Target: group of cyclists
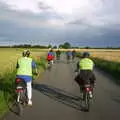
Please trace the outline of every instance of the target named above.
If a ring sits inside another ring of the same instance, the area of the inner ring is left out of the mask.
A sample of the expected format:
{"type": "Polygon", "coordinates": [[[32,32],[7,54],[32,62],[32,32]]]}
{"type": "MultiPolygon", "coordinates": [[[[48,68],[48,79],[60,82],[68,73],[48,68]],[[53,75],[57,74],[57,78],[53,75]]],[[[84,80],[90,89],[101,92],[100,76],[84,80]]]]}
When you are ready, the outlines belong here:
{"type": "MultiPolygon", "coordinates": [[[[48,52],[47,58],[48,62],[52,61],[52,64],[56,57],[56,60],[60,60],[61,52],[59,49],[57,51],[53,51],[53,49],[49,49],[51,50],[48,52]]],[[[73,61],[76,56],[76,51],[74,50],[72,51],[66,51],[66,56],[67,60],[70,60],[71,58],[73,61]]]]}
{"type": "MultiPolygon", "coordinates": [[[[30,56],[30,51],[28,50],[24,50],[22,54],[22,57],[18,59],[16,67],[17,69],[16,78],[24,79],[25,83],[26,81],[27,89],[28,105],[32,105],[32,78],[33,74],[32,70],[35,69],[35,74],[37,75],[38,73],[37,66],[35,62],[30,56]]],[[[90,80],[90,84],[94,86],[95,78],[95,76],[93,72],[94,64],[94,63],[90,58],[89,59],[90,55],[88,52],[84,52],[82,56],[78,61],[76,66],[77,66],[76,72],[78,72],[78,74],[75,78],[75,80],[78,84],[80,86],[80,90],[82,90],[83,86],[89,82],[90,80]]],[[[52,50],[54,49],[50,49],[47,55],[47,58],[48,62],[52,62],[52,65],[56,56],[57,59],[60,59],[61,53],[62,52],[58,49],[55,53],[55,51],[52,50]]],[[[72,51],[68,51],[66,52],[67,58],[68,58],[72,57],[73,61],[76,56],[76,51],[74,50],[72,51]]]]}

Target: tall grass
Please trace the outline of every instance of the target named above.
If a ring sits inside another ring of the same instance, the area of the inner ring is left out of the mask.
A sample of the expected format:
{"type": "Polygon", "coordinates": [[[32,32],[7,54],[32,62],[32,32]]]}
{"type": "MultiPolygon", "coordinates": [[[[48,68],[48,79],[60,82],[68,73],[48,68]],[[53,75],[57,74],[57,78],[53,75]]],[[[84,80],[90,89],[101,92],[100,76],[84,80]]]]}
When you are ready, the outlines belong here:
{"type": "Polygon", "coordinates": [[[15,75],[15,71],[11,73],[5,73],[4,75],[0,76],[0,116],[2,116],[6,111],[7,109],[8,111],[8,107],[7,104],[11,96],[13,96],[13,94],[15,93],[14,90],[15,85],[14,87],[15,75]]]}
{"type": "MultiPolygon", "coordinates": [[[[120,62],[117,62],[105,60],[98,58],[92,58],[95,62],[96,66],[108,73],[109,73],[115,78],[119,80],[120,78],[120,62]]],[[[120,81],[116,81],[116,82],[120,84],[120,81]]]]}

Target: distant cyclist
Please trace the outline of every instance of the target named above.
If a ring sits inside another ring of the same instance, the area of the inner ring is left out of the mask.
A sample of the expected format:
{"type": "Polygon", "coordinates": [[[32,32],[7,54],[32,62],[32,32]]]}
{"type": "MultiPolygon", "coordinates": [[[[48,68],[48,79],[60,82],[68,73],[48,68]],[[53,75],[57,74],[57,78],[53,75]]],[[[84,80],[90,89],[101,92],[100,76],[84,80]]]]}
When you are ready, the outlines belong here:
{"type": "Polygon", "coordinates": [[[51,62],[53,65],[53,61],[55,58],[55,52],[54,54],[53,49],[50,49],[50,50],[47,55],[47,59],[49,64],[51,62]]]}
{"type": "Polygon", "coordinates": [[[69,50],[66,52],[67,62],[69,62],[72,56],[72,52],[69,50]]]}
{"type": "Polygon", "coordinates": [[[96,79],[94,73],[93,74],[94,62],[89,58],[90,54],[88,52],[84,52],[82,58],[77,64],[77,71],[81,70],[80,71],[78,75],[77,75],[75,79],[80,86],[80,90],[82,91],[85,84],[86,84],[90,83],[92,87],[93,86],[94,86],[95,81],[96,79]]]}
{"type": "Polygon", "coordinates": [[[72,52],[72,59],[73,61],[76,56],[76,51],[74,49],[72,52]]]}
{"type": "Polygon", "coordinates": [[[60,58],[61,52],[59,49],[56,51],[56,55],[58,61],[60,58]]]}
{"type": "Polygon", "coordinates": [[[28,50],[24,50],[22,54],[22,57],[18,59],[17,64],[16,66],[17,70],[16,78],[20,78],[24,80],[26,82],[27,88],[28,103],[28,105],[32,105],[32,84],[31,86],[32,82],[32,70],[35,69],[35,73],[38,74],[38,73],[35,61],[34,62],[32,58],[30,58],[30,51],[28,50]]]}

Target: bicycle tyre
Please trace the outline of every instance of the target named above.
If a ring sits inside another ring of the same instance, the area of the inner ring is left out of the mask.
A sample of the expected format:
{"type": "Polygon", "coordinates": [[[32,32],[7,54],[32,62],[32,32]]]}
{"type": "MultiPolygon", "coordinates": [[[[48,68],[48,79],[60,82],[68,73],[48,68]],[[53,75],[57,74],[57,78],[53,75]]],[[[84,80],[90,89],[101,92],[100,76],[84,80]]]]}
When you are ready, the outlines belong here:
{"type": "Polygon", "coordinates": [[[21,116],[23,115],[23,107],[21,103],[17,103],[18,107],[18,115],[21,116]]]}
{"type": "Polygon", "coordinates": [[[86,111],[90,112],[89,111],[90,107],[90,103],[89,94],[87,91],[85,94],[85,107],[86,111]]]}

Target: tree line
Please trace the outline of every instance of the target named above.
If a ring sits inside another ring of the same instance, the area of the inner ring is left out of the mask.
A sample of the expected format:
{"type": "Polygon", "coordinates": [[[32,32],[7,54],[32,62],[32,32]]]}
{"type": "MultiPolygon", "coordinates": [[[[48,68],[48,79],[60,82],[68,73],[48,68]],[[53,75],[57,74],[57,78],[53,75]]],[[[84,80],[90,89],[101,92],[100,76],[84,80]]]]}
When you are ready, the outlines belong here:
{"type": "Polygon", "coordinates": [[[119,47],[108,47],[110,46],[104,47],[91,47],[87,46],[83,47],[73,46],[68,42],[66,42],[64,43],[59,45],[55,45],[53,46],[50,44],[46,46],[44,45],[35,45],[27,44],[13,45],[9,46],[11,45],[7,46],[0,46],[0,48],[39,48],[43,49],[54,48],[54,49],[59,48],[68,49],[72,48],[74,48],[78,49],[76,48],[81,49],[120,49],[120,45],[119,47]]]}

